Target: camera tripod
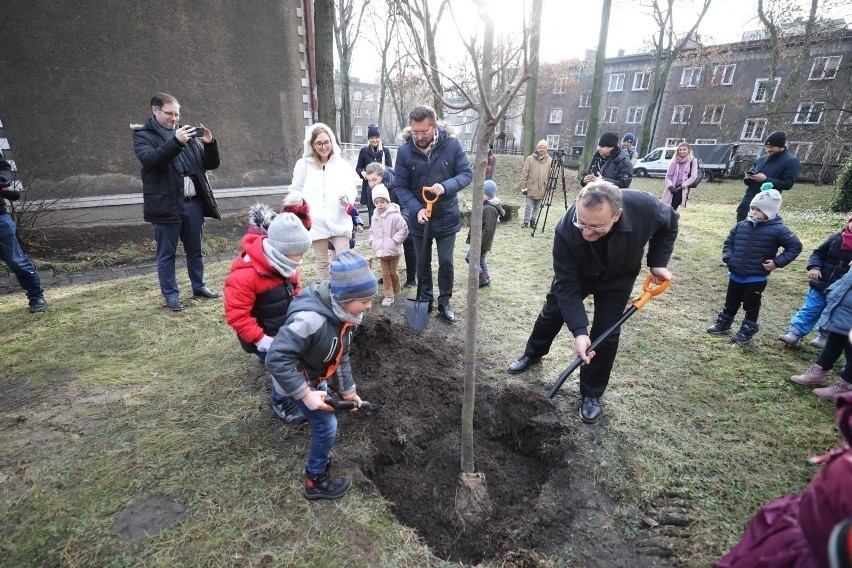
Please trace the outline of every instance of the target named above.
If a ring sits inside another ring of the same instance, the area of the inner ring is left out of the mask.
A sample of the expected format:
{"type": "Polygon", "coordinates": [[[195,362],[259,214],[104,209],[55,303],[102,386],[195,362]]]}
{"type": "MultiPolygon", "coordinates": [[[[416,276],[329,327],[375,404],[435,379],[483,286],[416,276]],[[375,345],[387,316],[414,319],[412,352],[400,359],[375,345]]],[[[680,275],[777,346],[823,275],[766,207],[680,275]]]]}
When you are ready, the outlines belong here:
{"type": "Polygon", "coordinates": [[[532,226],[531,236],[535,236],[536,230],[543,232],[547,219],[549,209],[553,202],[554,194],[560,179],[562,188],[565,210],[568,210],[567,193],[567,187],[564,169],[564,150],[554,150],[547,184],[541,206],[539,209],[538,214],[532,226]],[[544,218],[542,222],[541,218],[544,209],[544,218]]]}

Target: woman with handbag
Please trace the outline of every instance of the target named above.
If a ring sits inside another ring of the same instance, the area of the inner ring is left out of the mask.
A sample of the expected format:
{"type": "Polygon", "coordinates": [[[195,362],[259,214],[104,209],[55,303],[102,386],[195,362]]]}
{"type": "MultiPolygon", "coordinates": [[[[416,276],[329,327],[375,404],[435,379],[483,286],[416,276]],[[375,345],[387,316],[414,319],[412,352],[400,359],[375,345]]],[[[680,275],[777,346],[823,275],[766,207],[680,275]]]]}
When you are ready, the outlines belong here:
{"type": "Polygon", "coordinates": [[[698,161],[693,155],[691,148],[688,143],[682,142],[678,147],[669,165],[665,179],[666,187],[661,198],[663,202],[671,205],[676,211],[680,205],[686,207],[690,188],[696,181],[700,174],[698,161]]]}

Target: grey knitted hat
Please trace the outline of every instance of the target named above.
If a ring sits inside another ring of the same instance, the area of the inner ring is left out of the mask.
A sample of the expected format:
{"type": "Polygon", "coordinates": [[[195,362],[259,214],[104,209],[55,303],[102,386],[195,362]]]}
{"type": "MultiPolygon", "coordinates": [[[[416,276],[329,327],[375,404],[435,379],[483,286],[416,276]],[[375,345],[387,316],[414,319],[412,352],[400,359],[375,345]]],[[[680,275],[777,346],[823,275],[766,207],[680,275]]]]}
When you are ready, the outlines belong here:
{"type": "Polygon", "coordinates": [[[287,255],[295,255],[304,254],[311,248],[311,239],[309,233],[305,228],[300,219],[293,213],[285,212],[277,215],[269,225],[267,232],[269,245],[282,254],[287,255]]]}

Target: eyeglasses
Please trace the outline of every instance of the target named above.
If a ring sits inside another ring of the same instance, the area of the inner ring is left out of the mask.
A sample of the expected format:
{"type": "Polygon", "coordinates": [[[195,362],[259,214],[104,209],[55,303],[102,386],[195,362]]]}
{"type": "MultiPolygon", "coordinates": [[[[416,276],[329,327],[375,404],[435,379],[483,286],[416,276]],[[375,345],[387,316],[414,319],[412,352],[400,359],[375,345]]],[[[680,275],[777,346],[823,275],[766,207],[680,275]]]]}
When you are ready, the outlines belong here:
{"type": "Polygon", "coordinates": [[[612,220],[606,225],[602,227],[598,227],[585,225],[578,222],[577,213],[576,215],[576,209],[573,217],[572,222],[575,227],[581,231],[588,230],[600,234],[606,233],[609,229],[614,221],[612,220]]]}
{"type": "Polygon", "coordinates": [[[322,141],[320,142],[316,142],[315,141],[314,146],[318,148],[322,148],[331,146],[331,142],[329,141],[322,141]]]}
{"type": "Polygon", "coordinates": [[[180,114],[178,112],[174,112],[164,111],[161,109],[156,109],[160,112],[168,116],[173,118],[178,119],[180,118],[180,114]]]}
{"type": "Polygon", "coordinates": [[[423,131],[413,130],[411,131],[414,136],[419,137],[424,137],[431,134],[433,126],[428,129],[423,131]]]}

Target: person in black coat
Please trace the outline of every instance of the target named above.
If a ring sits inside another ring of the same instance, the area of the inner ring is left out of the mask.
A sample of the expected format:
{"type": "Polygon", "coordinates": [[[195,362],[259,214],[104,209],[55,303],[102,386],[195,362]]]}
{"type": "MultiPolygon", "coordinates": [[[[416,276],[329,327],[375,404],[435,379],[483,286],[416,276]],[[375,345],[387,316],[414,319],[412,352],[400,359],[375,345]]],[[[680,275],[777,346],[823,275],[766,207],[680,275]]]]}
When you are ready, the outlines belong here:
{"type": "Polygon", "coordinates": [[[514,374],[523,372],[549,352],[556,335],[566,326],[574,336],[573,355],[586,363],[580,369],[581,419],[586,423],[595,423],[602,413],[599,399],[606,390],[619,345],[620,330],[616,329],[592,353],[588,352],[592,342],[622,316],[640,270],[647,245],[647,261],[653,282],[659,284],[673,277],[667,268],[678,232],[679,213],[647,192],[621,189],[608,181],[599,180],[590,183],[580,191],[576,202],[556,225],[553,245],[554,277],[544,305],[535,323],[522,356],[508,365],[508,372],[514,374]],[[594,317],[591,330],[583,299],[590,295],[594,297],[594,317]]]}
{"type": "Polygon", "coordinates": [[[194,296],[202,298],[218,298],[219,294],[210,290],[205,283],[202,247],[202,236],[205,217],[221,218],[218,208],[205,171],[218,168],[220,164],[218,145],[209,129],[201,125],[202,134],[198,136],[196,127],[187,125],[179,126],[180,105],[175,97],[161,92],[151,98],[151,115],[144,125],[133,127],[132,142],[135,153],[142,165],[144,220],[152,223],[157,247],[157,268],[160,287],[168,309],[174,311],[183,309],[175,273],[175,260],[178,241],[182,241],[186,257],[186,264],[194,296]]]}
{"type": "Polygon", "coordinates": [[[584,188],[590,182],[604,180],[613,184],[622,189],[629,188],[633,174],[633,168],[628,151],[620,147],[619,136],[616,132],[606,132],[600,136],[597,151],[581,176],[581,184],[584,188]]]}
{"type": "Polygon", "coordinates": [[[382,164],[386,168],[390,170],[393,166],[390,151],[382,145],[379,127],[375,124],[370,124],[367,129],[368,143],[360,149],[358,160],[356,166],[356,172],[362,180],[362,188],[360,200],[361,204],[366,206],[368,210],[368,223],[371,220],[375,207],[373,203],[371,189],[366,176],[366,168],[368,164],[375,162],[382,164]]]}
{"type": "Polygon", "coordinates": [[[779,191],[790,190],[794,184],[800,170],[800,163],[797,157],[789,153],[786,147],[786,133],[778,131],[773,133],[767,138],[764,147],[767,154],[756,160],[752,169],[744,173],[745,193],[736,211],[737,222],[745,220],[749,212],[750,205],[754,197],[760,193],[761,187],[764,183],[771,183],[773,188],[779,191]]]}

